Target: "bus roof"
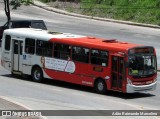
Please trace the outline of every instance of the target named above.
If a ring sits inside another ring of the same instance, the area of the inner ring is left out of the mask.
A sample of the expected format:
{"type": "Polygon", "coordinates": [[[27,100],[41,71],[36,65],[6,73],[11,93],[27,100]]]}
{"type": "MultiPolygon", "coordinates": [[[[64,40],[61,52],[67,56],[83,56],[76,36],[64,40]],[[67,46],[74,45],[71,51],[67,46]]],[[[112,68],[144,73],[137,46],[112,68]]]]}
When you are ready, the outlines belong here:
{"type": "Polygon", "coordinates": [[[61,33],[57,32],[38,29],[28,28],[17,28],[15,29],[8,29],[4,31],[4,34],[9,34],[13,36],[22,38],[24,37],[38,39],[53,42],[57,42],[69,44],[73,44],[74,45],[88,47],[90,48],[105,49],[103,50],[107,49],[121,51],[125,51],[129,49],[134,47],[143,46],[143,45],[136,44],[124,42],[117,41],[116,39],[107,39],[91,37],[79,35],[68,33],[61,33]]]}
{"type": "Polygon", "coordinates": [[[80,37],[84,37],[84,36],[72,34],[70,33],[63,33],[51,31],[44,30],[40,29],[28,28],[16,28],[12,29],[8,29],[4,31],[5,34],[9,34],[13,36],[24,37],[29,37],[38,39],[42,39],[47,41],[51,39],[52,38],[65,38],[70,37],[75,38],[80,37]]]}

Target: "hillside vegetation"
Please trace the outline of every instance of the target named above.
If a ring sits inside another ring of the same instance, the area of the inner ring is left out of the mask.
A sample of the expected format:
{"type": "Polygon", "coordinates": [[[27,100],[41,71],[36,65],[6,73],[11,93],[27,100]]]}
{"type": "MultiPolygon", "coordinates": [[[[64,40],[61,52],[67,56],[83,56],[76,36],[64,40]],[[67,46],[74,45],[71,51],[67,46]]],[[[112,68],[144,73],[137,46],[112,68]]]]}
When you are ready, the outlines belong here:
{"type": "Polygon", "coordinates": [[[143,23],[151,24],[160,25],[160,0],[52,0],[55,2],[49,2],[49,4],[54,5],[52,4],[57,3],[55,7],[62,9],[62,8],[71,12],[75,12],[91,16],[96,16],[106,18],[108,18],[120,20],[132,21],[136,22],[143,23]],[[61,2],[61,6],[60,4],[61,2]]]}

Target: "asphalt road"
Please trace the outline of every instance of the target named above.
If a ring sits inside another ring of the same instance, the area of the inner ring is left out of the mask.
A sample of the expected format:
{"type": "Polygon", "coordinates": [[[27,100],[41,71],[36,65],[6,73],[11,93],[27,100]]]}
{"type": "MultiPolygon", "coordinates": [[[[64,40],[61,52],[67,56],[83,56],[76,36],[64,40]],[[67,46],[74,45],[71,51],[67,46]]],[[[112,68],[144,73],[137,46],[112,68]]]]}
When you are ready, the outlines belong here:
{"type": "MultiPolygon", "coordinates": [[[[154,110],[160,110],[160,91],[159,93],[160,87],[160,78],[159,80],[160,75],[158,73],[158,83],[157,90],[153,91],[133,94],[125,94],[114,92],[110,92],[106,95],[101,95],[93,93],[91,88],[55,81],[47,81],[43,84],[32,82],[30,78],[22,79],[15,77],[11,77],[10,73],[1,67],[0,68],[0,96],[3,96],[20,103],[31,109],[39,110],[41,109],[45,110],[56,109],[63,110],[68,109],[72,110],[77,109],[86,109],[90,110],[94,109],[123,110],[132,110],[136,109],[143,110],[149,109],[154,110]]],[[[82,19],[69,16],[61,15],[43,10],[39,8],[32,6],[24,6],[16,10],[11,12],[12,19],[42,19],[46,22],[48,29],[57,31],[73,33],[91,36],[106,38],[114,38],[125,41],[135,43],[147,45],[151,45],[155,47],[157,51],[158,61],[158,65],[160,65],[159,58],[160,60],[160,44],[159,40],[160,36],[160,30],[158,29],[138,27],[139,26],[132,26],[121,24],[105,22],[85,19],[82,19]]],[[[6,18],[3,9],[3,5],[0,1],[0,24],[5,24],[6,18]]],[[[91,118],[90,116],[85,118],[91,118]]],[[[151,117],[145,117],[146,119],[151,117]]],[[[93,118],[98,118],[97,116],[93,118]]],[[[142,116],[138,118],[143,118],[142,116]]]]}

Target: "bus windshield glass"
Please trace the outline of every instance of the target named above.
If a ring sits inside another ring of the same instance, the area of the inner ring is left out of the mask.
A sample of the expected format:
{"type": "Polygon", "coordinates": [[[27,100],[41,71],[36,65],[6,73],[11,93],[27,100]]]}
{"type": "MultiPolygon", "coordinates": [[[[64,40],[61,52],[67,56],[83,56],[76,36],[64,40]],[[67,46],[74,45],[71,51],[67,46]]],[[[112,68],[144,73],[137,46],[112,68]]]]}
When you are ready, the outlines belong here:
{"type": "Polygon", "coordinates": [[[152,75],[156,73],[156,57],[153,52],[151,54],[151,52],[146,53],[147,50],[145,48],[145,52],[141,53],[139,51],[143,51],[138,49],[137,51],[139,52],[137,53],[135,49],[134,52],[135,50],[134,54],[133,51],[129,56],[129,75],[136,76],[147,76],[152,75]]]}
{"type": "Polygon", "coordinates": [[[129,73],[130,75],[139,76],[145,76],[154,74],[156,71],[156,60],[155,56],[138,56],[134,55],[136,56],[130,56],[129,59],[129,73]]]}

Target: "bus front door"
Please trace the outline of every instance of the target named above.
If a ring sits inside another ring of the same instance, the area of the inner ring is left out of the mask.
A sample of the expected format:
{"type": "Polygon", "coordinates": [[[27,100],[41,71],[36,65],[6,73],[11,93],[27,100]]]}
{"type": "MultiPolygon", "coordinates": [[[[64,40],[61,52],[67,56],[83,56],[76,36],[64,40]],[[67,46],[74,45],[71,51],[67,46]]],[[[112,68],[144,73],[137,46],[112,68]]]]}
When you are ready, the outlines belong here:
{"type": "Polygon", "coordinates": [[[122,91],[123,81],[125,77],[124,74],[125,73],[124,70],[125,72],[124,67],[124,58],[120,56],[112,56],[112,69],[111,76],[112,74],[111,78],[112,76],[111,83],[111,88],[114,90],[122,91]]]}
{"type": "Polygon", "coordinates": [[[14,39],[13,42],[13,71],[22,71],[22,53],[23,45],[23,41],[17,40],[14,39]]]}

